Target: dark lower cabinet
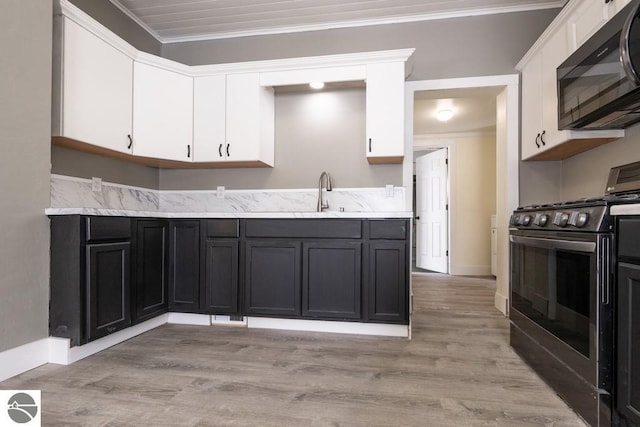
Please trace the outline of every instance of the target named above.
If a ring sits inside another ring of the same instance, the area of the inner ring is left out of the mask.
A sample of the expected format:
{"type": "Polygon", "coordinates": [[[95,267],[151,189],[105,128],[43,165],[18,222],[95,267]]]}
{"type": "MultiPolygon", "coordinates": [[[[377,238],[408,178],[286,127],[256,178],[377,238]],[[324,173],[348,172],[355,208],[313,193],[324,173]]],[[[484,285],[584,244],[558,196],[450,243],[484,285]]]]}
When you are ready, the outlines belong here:
{"type": "Polygon", "coordinates": [[[117,243],[93,244],[87,245],[87,252],[88,268],[87,272],[89,293],[87,312],[89,341],[111,334],[130,325],[130,242],[117,243]]]}
{"type": "Polygon", "coordinates": [[[169,311],[199,313],[200,275],[201,237],[199,220],[177,220],[170,222],[170,234],[169,243],[170,251],[169,282],[169,311]]]}
{"type": "Polygon", "coordinates": [[[260,239],[260,240],[246,240],[245,265],[245,279],[244,310],[245,314],[264,315],[274,315],[290,317],[299,317],[301,312],[300,290],[301,250],[301,243],[297,241],[289,241],[260,239]]]}
{"type": "Polygon", "coordinates": [[[71,346],[81,345],[124,328],[130,325],[130,268],[131,222],[130,218],[112,217],[88,217],[77,215],[55,216],[51,218],[51,252],[50,277],[49,332],[51,336],[70,339],[71,346]]]}
{"type": "Polygon", "coordinates": [[[345,319],[361,319],[361,286],[362,242],[329,241],[309,242],[303,242],[302,293],[302,316],[312,318],[345,319]]]}
{"type": "Polygon", "coordinates": [[[168,311],[168,243],[169,229],[167,221],[159,220],[147,220],[141,219],[134,221],[135,227],[135,236],[133,249],[134,255],[133,259],[132,310],[132,323],[138,323],[149,319],[168,311]]]}
{"type": "Polygon", "coordinates": [[[205,278],[204,295],[202,301],[201,311],[210,314],[238,314],[238,278],[239,264],[238,260],[239,250],[239,246],[238,239],[223,239],[209,239],[206,241],[205,258],[205,278]]]}
{"type": "Polygon", "coordinates": [[[408,287],[407,283],[408,271],[406,260],[406,241],[401,240],[395,241],[376,241],[372,240],[369,244],[368,295],[368,319],[374,321],[406,324],[408,320],[408,287]]]}
{"type": "MultiPolygon", "coordinates": [[[[618,342],[617,357],[617,371],[616,410],[626,419],[619,425],[640,426],[640,264],[635,264],[620,262],[618,266],[617,323],[618,342]]],[[[634,238],[637,242],[637,233],[634,238]]]]}

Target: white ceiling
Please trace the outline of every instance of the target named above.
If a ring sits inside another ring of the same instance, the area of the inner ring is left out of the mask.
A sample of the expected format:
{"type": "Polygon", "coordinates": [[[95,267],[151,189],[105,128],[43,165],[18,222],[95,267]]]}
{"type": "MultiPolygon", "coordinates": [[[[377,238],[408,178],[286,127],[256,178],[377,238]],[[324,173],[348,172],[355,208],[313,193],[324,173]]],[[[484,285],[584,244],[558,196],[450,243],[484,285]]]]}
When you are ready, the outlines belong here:
{"type": "Polygon", "coordinates": [[[426,91],[416,92],[414,99],[414,135],[435,135],[486,132],[495,132],[496,118],[496,97],[501,89],[494,87],[476,88],[426,91]],[[436,119],[436,112],[442,108],[450,109],[455,112],[453,118],[445,123],[436,119]]]}
{"type": "Polygon", "coordinates": [[[224,38],[336,28],[437,19],[561,7],[567,0],[110,0],[117,6],[134,19],[159,40],[165,42],[224,38]]]}

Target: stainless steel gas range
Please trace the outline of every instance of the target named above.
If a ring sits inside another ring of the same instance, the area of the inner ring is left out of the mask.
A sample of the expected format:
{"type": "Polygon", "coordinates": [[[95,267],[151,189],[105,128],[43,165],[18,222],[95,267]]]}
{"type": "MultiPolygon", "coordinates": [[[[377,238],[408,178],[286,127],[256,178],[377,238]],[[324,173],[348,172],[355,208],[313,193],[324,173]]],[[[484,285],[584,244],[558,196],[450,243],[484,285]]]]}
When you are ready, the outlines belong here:
{"type": "Polygon", "coordinates": [[[604,197],[521,207],[514,212],[510,220],[510,336],[512,348],[591,426],[611,426],[613,418],[615,381],[614,326],[615,294],[614,290],[615,222],[609,211],[612,205],[632,202],[640,203],[640,162],[612,169],[604,197]]]}

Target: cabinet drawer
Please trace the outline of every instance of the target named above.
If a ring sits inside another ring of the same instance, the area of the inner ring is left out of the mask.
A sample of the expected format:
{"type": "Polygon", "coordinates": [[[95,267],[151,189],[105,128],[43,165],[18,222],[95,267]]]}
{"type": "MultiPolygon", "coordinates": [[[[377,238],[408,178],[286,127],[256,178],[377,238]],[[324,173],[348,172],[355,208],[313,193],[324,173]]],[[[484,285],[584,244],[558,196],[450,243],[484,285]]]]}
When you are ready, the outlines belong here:
{"type": "Polygon", "coordinates": [[[131,222],[130,218],[120,217],[87,217],[87,241],[114,240],[126,240],[131,238],[131,222]]]}
{"type": "Polygon", "coordinates": [[[369,220],[369,229],[370,239],[381,239],[402,240],[406,239],[407,233],[407,220],[369,220]]]}
{"type": "Polygon", "coordinates": [[[239,237],[239,228],[237,219],[211,219],[206,221],[206,229],[207,237],[239,237]]]}
{"type": "Polygon", "coordinates": [[[360,220],[310,219],[286,219],[282,220],[266,219],[254,219],[246,221],[245,233],[247,237],[294,238],[337,238],[354,239],[361,238],[362,234],[362,225],[360,220]]]}
{"type": "Polygon", "coordinates": [[[636,218],[621,218],[619,221],[617,234],[618,240],[618,256],[623,257],[631,257],[640,259],[640,239],[637,238],[640,234],[640,217],[636,218]]]}

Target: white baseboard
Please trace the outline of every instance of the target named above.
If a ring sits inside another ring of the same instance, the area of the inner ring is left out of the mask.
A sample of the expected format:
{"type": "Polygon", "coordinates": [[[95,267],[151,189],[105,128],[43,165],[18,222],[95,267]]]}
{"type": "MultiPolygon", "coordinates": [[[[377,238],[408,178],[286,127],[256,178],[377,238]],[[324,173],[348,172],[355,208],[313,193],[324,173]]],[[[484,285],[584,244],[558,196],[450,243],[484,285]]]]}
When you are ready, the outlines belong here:
{"type": "Polygon", "coordinates": [[[408,325],[399,325],[347,322],[293,319],[284,319],[253,317],[247,317],[247,324],[249,328],[273,329],[298,331],[323,332],[349,334],[372,335],[402,337],[409,337],[409,329],[408,325]]]}
{"type": "Polygon", "coordinates": [[[167,313],[81,346],[70,347],[70,339],[53,337],[44,338],[0,353],[0,382],[47,363],[68,365],[167,323],[208,326],[212,325],[225,325],[244,326],[252,328],[323,332],[335,333],[403,337],[409,338],[409,325],[399,325],[311,320],[262,318],[258,317],[244,317],[242,322],[215,320],[209,315],[182,313],[167,313]]]}
{"type": "Polygon", "coordinates": [[[30,370],[47,363],[48,359],[49,347],[48,338],[44,338],[39,340],[6,350],[0,353],[0,382],[30,370]]]}
{"type": "Polygon", "coordinates": [[[491,265],[478,265],[476,266],[472,265],[468,265],[456,266],[452,265],[450,274],[454,276],[491,276],[491,265]]]}
{"type": "Polygon", "coordinates": [[[70,340],[61,338],[50,337],[50,345],[49,362],[58,364],[67,365],[75,362],[113,346],[148,331],[167,323],[168,319],[168,314],[164,314],[144,322],[119,331],[107,336],[80,346],[70,347],[70,340]]]}
{"type": "Polygon", "coordinates": [[[494,304],[495,306],[503,315],[508,316],[508,297],[498,292],[496,292],[494,296],[494,304]]]}
{"type": "Polygon", "coordinates": [[[202,314],[182,313],[170,312],[172,313],[168,313],[168,321],[165,323],[174,324],[196,325],[205,326],[211,326],[211,316],[202,314]]]}

